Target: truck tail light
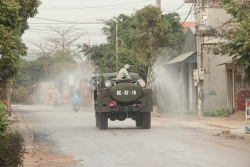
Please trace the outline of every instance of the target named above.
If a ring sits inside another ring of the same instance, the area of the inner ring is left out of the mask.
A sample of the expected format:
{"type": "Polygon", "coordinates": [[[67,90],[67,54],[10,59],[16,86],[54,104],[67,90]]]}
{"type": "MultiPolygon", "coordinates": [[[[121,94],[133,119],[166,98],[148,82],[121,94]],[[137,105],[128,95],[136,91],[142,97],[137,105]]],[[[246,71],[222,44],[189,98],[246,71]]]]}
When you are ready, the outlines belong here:
{"type": "Polygon", "coordinates": [[[110,101],[110,106],[117,106],[117,101],[113,100],[110,101]]]}

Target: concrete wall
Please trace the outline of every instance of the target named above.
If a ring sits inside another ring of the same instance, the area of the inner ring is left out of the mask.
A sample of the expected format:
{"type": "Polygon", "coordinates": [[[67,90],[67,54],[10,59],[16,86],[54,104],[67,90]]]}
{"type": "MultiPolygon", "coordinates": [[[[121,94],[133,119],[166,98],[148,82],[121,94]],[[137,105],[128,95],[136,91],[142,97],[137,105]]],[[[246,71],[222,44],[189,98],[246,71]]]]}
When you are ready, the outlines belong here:
{"type": "Polygon", "coordinates": [[[196,95],[197,91],[197,87],[195,85],[194,87],[193,71],[195,68],[196,70],[196,64],[192,63],[194,64],[188,64],[189,72],[188,88],[189,90],[189,110],[196,110],[197,108],[196,95]]]}
{"type": "Polygon", "coordinates": [[[234,104],[235,112],[240,111],[245,111],[245,99],[246,97],[250,97],[250,84],[246,77],[246,76],[245,72],[238,73],[239,70],[242,69],[242,66],[238,64],[235,64],[234,67],[234,104]]]}
{"type": "Polygon", "coordinates": [[[53,86],[51,87],[55,88],[55,83],[50,81],[46,82],[40,82],[34,91],[34,103],[37,104],[49,104],[49,86],[53,86]]]}
{"type": "Polygon", "coordinates": [[[227,11],[223,10],[225,9],[213,8],[207,8],[206,7],[205,12],[207,16],[207,26],[210,26],[215,27],[219,26],[223,23],[227,21],[233,17],[225,12],[227,11]]]}
{"type": "Polygon", "coordinates": [[[217,110],[226,109],[227,107],[227,94],[226,73],[224,63],[231,60],[231,58],[232,57],[209,54],[204,54],[203,57],[203,62],[204,68],[210,73],[206,74],[205,73],[204,85],[203,83],[204,97],[204,110],[217,110]]]}
{"type": "Polygon", "coordinates": [[[190,27],[187,32],[185,37],[184,44],[182,50],[180,54],[182,54],[192,51],[196,51],[196,39],[194,33],[195,35],[195,27],[190,27]]]}

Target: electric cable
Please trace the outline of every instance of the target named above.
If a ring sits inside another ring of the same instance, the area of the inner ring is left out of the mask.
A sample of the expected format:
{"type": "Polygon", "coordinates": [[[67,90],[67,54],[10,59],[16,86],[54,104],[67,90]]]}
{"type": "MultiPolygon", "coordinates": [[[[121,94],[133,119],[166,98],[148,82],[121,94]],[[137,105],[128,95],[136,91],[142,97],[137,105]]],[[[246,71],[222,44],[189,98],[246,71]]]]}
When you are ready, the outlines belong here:
{"type": "MultiPolygon", "coordinates": [[[[93,7],[89,6],[91,7],[77,8],[71,8],[74,9],[88,9],[99,8],[114,7],[119,6],[123,6],[128,4],[132,4],[144,2],[150,1],[152,0],[143,0],[145,1],[140,1],[129,3],[116,4],[112,5],[100,6],[91,6],[93,7]]],[[[69,8],[68,9],[64,9],[64,10],[68,10],[69,8]]],[[[55,10],[54,8],[53,10],[55,10]]]]}
{"type": "Polygon", "coordinates": [[[194,5],[193,3],[188,14],[184,20],[182,21],[182,25],[185,23],[190,14],[193,10],[194,9],[194,5]]]}
{"type": "Polygon", "coordinates": [[[174,12],[178,10],[185,5],[185,1],[183,4],[176,9],[172,11],[165,11],[168,12],[174,12]]]}

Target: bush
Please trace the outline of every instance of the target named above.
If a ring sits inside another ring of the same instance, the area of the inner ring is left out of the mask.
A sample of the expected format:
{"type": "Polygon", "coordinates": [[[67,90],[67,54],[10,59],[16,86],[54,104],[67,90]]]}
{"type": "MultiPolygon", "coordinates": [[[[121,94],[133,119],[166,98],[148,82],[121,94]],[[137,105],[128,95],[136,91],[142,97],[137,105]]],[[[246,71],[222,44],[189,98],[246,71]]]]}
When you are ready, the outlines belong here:
{"type": "Polygon", "coordinates": [[[0,113],[0,136],[4,136],[6,133],[6,132],[10,127],[10,121],[6,119],[5,114],[6,113],[0,113]]]}
{"type": "Polygon", "coordinates": [[[6,117],[5,111],[4,110],[0,110],[0,136],[4,136],[6,133],[6,131],[10,129],[10,122],[6,117]]]}
{"type": "Polygon", "coordinates": [[[13,90],[12,97],[12,101],[15,103],[23,103],[27,101],[28,97],[28,91],[25,87],[21,86],[17,87],[19,88],[13,90]]]}
{"type": "Polygon", "coordinates": [[[205,116],[216,117],[221,117],[228,116],[227,110],[223,109],[221,110],[219,110],[207,111],[208,110],[204,111],[203,115],[205,116]]]}
{"type": "Polygon", "coordinates": [[[175,110],[172,112],[176,115],[189,115],[196,116],[197,115],[197,111],[193,110],[182,111],[180,110],[175,110]]]}
{"type": "Polygon", "coordinates": [[[19,132],[10,132],[12,133],[8,133],[4,136],[0,136],[0,167],[12,167],[23,166],[23,162],[25,150],[25,144],[24,139],[19,132]]]}

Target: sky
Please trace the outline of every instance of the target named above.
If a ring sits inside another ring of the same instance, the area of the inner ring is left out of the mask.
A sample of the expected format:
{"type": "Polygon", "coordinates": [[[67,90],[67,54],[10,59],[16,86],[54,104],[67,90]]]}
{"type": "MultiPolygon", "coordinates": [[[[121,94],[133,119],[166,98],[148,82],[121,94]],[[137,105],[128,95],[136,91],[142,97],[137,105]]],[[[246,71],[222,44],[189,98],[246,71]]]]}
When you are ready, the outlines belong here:
{"type": "MultiPolygon", "coordinates": [[[[120,0],[83,0],[41,0],[42,2],[38,9],[39,14],[36,15],[35,18],[30,18],[28,21],[30,29],[26,31],[22,38],[30,50],[34,49],[34,47],[31,43],[31,41],[38,41],[44,36],[48,35],[52,33],[49,27],[57,27],[65,29],[68,27],[78,28],[82,33],[86,34],[78,40],[77,44],[90,42],[90,45],[98,44],[106,42],[106,36],[103,35],[101,30],[104,25],[101,20],[105,20],[111,19],[120,15],[121,14],[131,15],[131,14],[149,4],[156,5],[156,0],[128,0],[124,1],[120,0]]],[[[184,4],[184,0],[161,0],[161,8],[164,14],[170,13],[175,10],[180,14],[181,20],[185,20],[189,12],[192,5],[191,3],[184,4]]],[[[195,17],[193,12],[188,16],[187,21],[195,21],[195,17]]]]}

